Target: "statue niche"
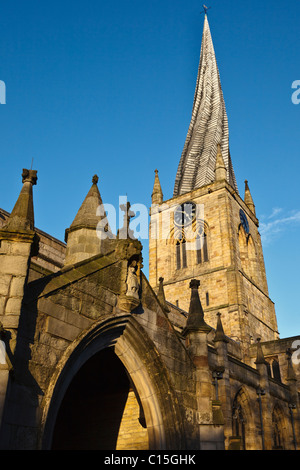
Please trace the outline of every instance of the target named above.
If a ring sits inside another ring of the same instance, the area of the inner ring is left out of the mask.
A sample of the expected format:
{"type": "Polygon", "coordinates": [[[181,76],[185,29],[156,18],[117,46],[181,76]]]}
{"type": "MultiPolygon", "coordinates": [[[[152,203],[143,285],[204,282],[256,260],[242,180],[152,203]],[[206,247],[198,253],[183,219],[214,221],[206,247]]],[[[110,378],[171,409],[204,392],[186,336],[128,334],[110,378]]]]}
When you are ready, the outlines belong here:
{"type": "Polygon", "coordinates": [[[129,313],[139,306],[140,302],[140,266],[140,261],[136,260],[137,256],[135,256],[130,258],[127,264],[127,268],[126,276],[124,276],[124,289],[123,293],[119,297],[119,307],[123,310],[129,313]]]}
{"type": "Polygon", "coordinates": [[[126,296],[131,297],[135,297],[133,298],[139,299],[139,283],[137,275],[138,264],[136,260],[135,260],[131,262],[131,263],[128,267],[128,271],[126,283],[127,285],[127,289],[126,296]]]}

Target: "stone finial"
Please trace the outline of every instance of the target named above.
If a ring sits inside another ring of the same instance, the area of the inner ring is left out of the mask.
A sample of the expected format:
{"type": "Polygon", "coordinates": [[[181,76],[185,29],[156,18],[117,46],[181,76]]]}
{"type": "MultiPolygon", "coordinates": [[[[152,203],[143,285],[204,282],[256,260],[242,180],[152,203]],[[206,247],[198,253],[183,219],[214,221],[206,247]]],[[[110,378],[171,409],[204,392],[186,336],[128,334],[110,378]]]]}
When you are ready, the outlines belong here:
{"type": "Polygon", "coordinates": [[[203,331],[207,333],[211,331],[211,327],[206,324],[204,318],[204,313],[200,299],[198,290],[200,285],[200,281],[195,279],[190,281],[191,297],[188,317],[186,327],[184,331],[186,334],[190,331],[203,331]]]}
{"type": "Polygon", "coordinates": [[[92,179],[92,185],[89,191],[81,205],[69,229],[67,229],[65,241],[67,241],[67,235],[70,230],[86,227],[84,228],[90,228],[96,230],[97,225],[102,217],[98,216],[97,213],[98,208],[103,205],[102,199],[97,185],[98,180],[98,176],[94,175],[92,179]]]}
{"type": "Polygon", "coordinates": [[[166,302],[164,291],[164,288],[163,284],[164,278],[160,277],[159,280],[159,288],[157,296],[160,303],[162,307],[165,312],[169,312],[170,310],[167,305],[166,302]]]}
{"type": "Polygon", "coordinates": [[[155,173],[155,177],[153,190],[152,195],[152,204],[162,204],[163,200],[163,195],[160,182],[158,175],[158,171],[156,168],[155,173]]]}
{"type": "Polygon", "coordinates": [[[37,171],[33,170],[23,169],[22,176],[22,180],[23,186],[20,193],[15,205],[3,229],[3,230],[16,232],[21,231],[34,231],[34,216],[33,197],[33,193],[32,186],[37,184],[37,171]]]}
{"type": "Polygon", "coordinates": [[[228,340],[224,332],[224,331],[221,319],[221,314],[219,313],[216,315],[218,316],[216,332],[215,335],[214,340],[215,344],[217,342],[221,342],[228,343],[228,340]]]}
{"type": "Polygon", "coordinates": [[[97,184],[99,180],[98,175],[95,174],[92,179],[92,183],[95,184],[97,184]]]}
{"type": "Polygon", "coordinates": [[[67,247],[64,266],[77,263],[97,255],[102,254],[107,250],[113,237],[107,219],[99,189],[97,184],[98,180],[98,176],[94,175],[92,179],[92,184],[69,228],[65,229],[65,240],[67,247]]]}
{"type": "Polygon", "coordinates": [[[219,143],[217,146],[217,152],[215,170],[215,180],[218,181],[226,180],[227,178],[227,172],[223,157],[222,155],[221,146],[219,143]]]}
{"type": "Polygon", "coordinates": [[[34,170],[23,169],[22,176],[22,183],[28,182],[32,184],[32,185],[36,185],[37,183],[37,172],[38,171],[34,170]]]}
{"type": "Polygon", "coordinates": [[[256,215],[255,207],[251,193],[249,187],[248,182],[249,181],[245,180],[245,192],[244,201],[245,203],[254,215],[256,215]]]}

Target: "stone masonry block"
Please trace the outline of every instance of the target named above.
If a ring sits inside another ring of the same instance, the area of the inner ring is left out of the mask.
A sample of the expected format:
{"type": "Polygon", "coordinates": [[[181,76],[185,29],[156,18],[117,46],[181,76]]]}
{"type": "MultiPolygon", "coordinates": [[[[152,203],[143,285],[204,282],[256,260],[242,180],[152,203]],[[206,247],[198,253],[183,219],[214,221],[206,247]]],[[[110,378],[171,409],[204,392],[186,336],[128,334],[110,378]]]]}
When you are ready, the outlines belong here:
{"type": "Polygon", "coordinates": [[[6,296],[8,293],[11,280],[12,276],[8,274],[6,275],[4,274],[0,276],[0,295],[6,296]]]}
{"type": "Polygon", "coordinates": [[[24,283],[25,279],[24,276],[19,276],[21,277],[13,277],[11,282],[9,294],[13,297],[18,296],[22,296],[24,291],[24,283]]]}
{"type": "Polygon", "coordinates": [[[5,310],[5,314],[19,315],[21,310],[22,301],[22,297],[11,297],[13,298],[9,298],[6,304],[5,310]]]}
{"type": "Polygon", "coordinates": [[[54,336],[55,336],[72,341],[80,334],[81,330],[78,328],[74,326],[64,322],[51,317],[50,316],[47,320],[46,325],[46,331],[50,334],[54,336]]]}
{"type": "Polygon", "coordinates": [[[9,274],[17,276],[19,275],[21,276],[25,276],[27,272],[28,262],[28,258],[23,256],[15,255],[17,256],[6,256],[0,257],[0,276],[3,274],[9,274]]]}

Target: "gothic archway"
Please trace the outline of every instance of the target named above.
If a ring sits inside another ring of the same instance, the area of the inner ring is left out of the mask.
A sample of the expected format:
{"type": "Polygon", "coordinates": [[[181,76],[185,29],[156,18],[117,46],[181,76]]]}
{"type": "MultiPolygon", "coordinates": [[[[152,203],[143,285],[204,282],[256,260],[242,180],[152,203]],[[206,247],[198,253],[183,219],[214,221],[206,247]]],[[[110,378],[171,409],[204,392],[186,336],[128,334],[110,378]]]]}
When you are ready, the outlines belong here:
{"type": "Polygon", "coordinates": [[[237,392],[234,397],[232,404],[232,431],[233,435],[240,438],[241,450],[250,450],[249,442],[251,441],[251,435],[253,435],[253,420],[250,403],[250,400],[246,391],[242,386],[237,392]]]}
{"type": "MultiPolygon", "coordinates": [[[[135,422],[135,430],[141,436],[146,428],[147,432],[142,444],[145,448],[147,442],[149,449],[184,449],[181,415],[176,395],[172,387],[167,371],[161,361],[153,343],[138,323],[132,316],[124,315],[103,321],[72,344],[65,353],[58,366],[44,399],[43,415],[41,431],[41,441],[40,448],[45,449],[51,449],[62,430],[58,424],[62,414],[72,407],[72,403],[76,402],[76,396],[84,387],[84,376],[92,373],[93,366],[98,368],[99,373],[104,370],[103,359],[109,358],[110,364],[115,366],[120,378],[119,384],[116,383],[116,377],[111,373],[105,376],[109,383],[108,391],[102,390],[101,396],[101,386],[98,382],[98,396],[107,402],[112,402],[109,392],[109,386],[112,394],[118,394],[119,406],[110,417],[114,424],[110,429],[110,435],[104,444],[116,449],[123,414],[130,389],[138,416],[139,423],[135,422]],[[62,408],[67,401],[66,409],[62,408]],[[71,398],[68,403],[68,393],[71,398]]],[[[106,418],[103,413],[103,406],[96,406],[95,411],[104,423],[106,418]]],[[[96,403],[96,397],[94,393],[90,398],[92,402],[96,403]]],[[[95,428],[102,428],[98,421],[95,428]]],[[[92,405],[87,412],[92,414],[92,405]]],[[[96,439],[95,434],[91,434],[91,439],[96,439]]]]}
{"type": "Polygon", "coordinates": [[[286,426],[285,417],[282,409],[279,403],[275,403],[272,414],[272,450],[284,450],[286,445],[287,438],[286,437],[286,426]]]}
{"type": "Polygon", "coordinates": [[[95,354],[83,365],[74,377],[60,405],[54,428],[51,449],[56,450],[147,450],[149,445],[147,428],[145,423],[143,410],[139,402],[139,398],[125,368],[111,347],[102,350],[95,354]]]}

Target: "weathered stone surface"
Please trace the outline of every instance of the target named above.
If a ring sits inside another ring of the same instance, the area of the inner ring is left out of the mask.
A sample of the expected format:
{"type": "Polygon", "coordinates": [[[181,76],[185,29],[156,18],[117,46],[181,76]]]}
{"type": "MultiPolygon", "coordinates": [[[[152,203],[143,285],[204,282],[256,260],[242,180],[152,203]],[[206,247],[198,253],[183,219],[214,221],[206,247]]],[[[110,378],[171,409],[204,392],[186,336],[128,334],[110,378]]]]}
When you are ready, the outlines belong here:
{"type": "MultiPolygon", "coordinates": [[[[244,202],[233,189],[233,173],[228,166],[230,161],[223,151],[227,146],[226,118],[223,112],[223,150],[213,138],[217,150],[216,179],[200,186],[186,194],[178,195],[166,203],[174,207],[189,200],[204,205],[207,254],[200,262],[193,250],[186,250],[186,266],[177,267],[174,237],[174,217],[166,239],[149,239],[150,283],[142,273],[142,244],[137,240],[121,237],[132,230],[125,223],[112,243],[101,244],[95,232],[97,221],[95,209],[101,201],[95,176],[90,191],[66,235],[67,245],[33,227],[32,196],[28,181],[12,216],[0,210],[0,449],[115,449],[186,450],[261,449],[263,444],[267,450],[275,448],[293,449],[300,441],[299,387],[300,371],[297,349],[300,343],[300,336],[279,340],[274,306],[269,297],[261,244],[253,200],[248,189],[244,202]],[[245,228],[240,216],[242,208],[250,226],[245,228]],[[191,298],[190,281],[200,292],[191,298]],[[14,231],[5,230],[8,221],[13,219],[14,231]],[[258,356],[257,336],[261,336],[258,356]],[[225,169],[229,174],[229,183],[225,177],[225,169]],[[23,224],[18,232],[17,223],[23,224]]],[[[205,18],[205,49],[202,59],[216,67],[208,25],[205,18]]],[[[163,195],[156,171],[152,202],[162,204],[163,195]]],[[[213,94],[222,108],[222,96],[214,73],[213,94]]],[[[190,181],[190,175],[180,175],[185,180],[178,190],[190,181]]],[[[129,204],[123,222],[131,219],[129,204]]],[[[28,171],[24,175],[25,180],[36,176],[28,171]]],[[[213,153],[207,169],[212,170],[213,153]]],[[[211,70],[206,70],[205,83],[211,70]]],[[[161,221],[155,220],[157,230],[161,221]]]]}

